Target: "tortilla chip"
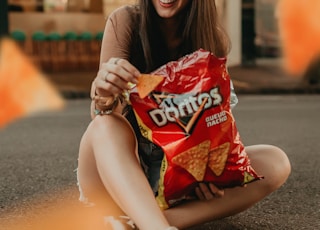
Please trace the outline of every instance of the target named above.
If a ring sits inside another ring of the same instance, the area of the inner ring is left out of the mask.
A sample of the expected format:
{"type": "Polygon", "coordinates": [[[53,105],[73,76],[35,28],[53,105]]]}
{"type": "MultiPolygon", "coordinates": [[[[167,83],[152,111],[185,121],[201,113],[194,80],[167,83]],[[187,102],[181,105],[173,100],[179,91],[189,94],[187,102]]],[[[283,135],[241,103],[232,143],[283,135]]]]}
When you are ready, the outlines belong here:
{"type": "Polygon", "coordinates": [[[172,162],[188,171],[197,181],[202,181],[204,177],[205,174],[208,161],[208,156],[210,145],[211,144],[210,140],[207,140],[179,154],[172,158],[172,162]]]}
{"type": "Polygon", "coordinates": [[[64,105],[64,101],[62,97],[49,81],[46,78],[35,66],[31,60],[27,57],[13,40],[5,38],[0,41],[0,99],[1,103],[0,114],[0,127],[1,127],[18,118],[20,118],[36,112],[47,110],[61,109],[64,105]]]}
{"type": "Polygon", "coordinates": [[[208,165],[210,169],[211,169],[216,176],[220,176],[222,173],[225,167],[228,156],[230,144],[231,143],[227,142],[209,151],[209,160],[208,165]]]}
{"type": "Polygon", "coordinates": [[[152,91],[163,81],[164,77],[165,76],[146,74],[141,74],[139,78],[139,82],[137,84],[138,93],[140,97],[140,98],[144,98],[152,91]]]}

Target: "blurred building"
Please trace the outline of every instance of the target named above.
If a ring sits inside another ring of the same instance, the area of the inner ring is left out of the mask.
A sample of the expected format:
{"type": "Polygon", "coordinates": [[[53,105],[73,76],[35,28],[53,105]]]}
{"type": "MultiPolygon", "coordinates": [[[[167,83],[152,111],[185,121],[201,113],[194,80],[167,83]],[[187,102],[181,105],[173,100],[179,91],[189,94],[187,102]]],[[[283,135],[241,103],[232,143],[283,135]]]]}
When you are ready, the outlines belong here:
{"type": "MultiPolygon", "coordinates": [[[[78,35],[85,33],[91,33],[91,38],[100,35],[104,28],[106,17],[115,9],[122,5],[135,3],[137,0],[8,0],[10,8],[9,17],[9,28],[10,32],[19,31],[25,33],[25,38],[24,45],[27,52],[32,53],[32,40],[35,32],[41,32],[47,35],[54,33],[59,34],[61,39],[67,33],[72,32],[78,35]]],[[[229,65],[237,65],[254,63],[256,58],[263,56],[269,57],[278,55],[279,41],[278,37],[277,24],[274,14],[277,0],[215,0],[220,16],[223,25],[226,29],[231,39],[232,45],[231,52],[228,59],[229,65]]],[[[58,39],[57,35],[54,39],[58,39]]]]}
{"type": "Polygon", "coordinates": [[[9,10],[9,33],[21,46],[24,50],[34,61],[43,70],[50,73],[55,72],[70,72],[97,71],[100,54],[100,47],[106,20],[110,12],[124,4],[132,4],[134,0],[8,0],[9,10]]]}
{"type": "Polygon", "coordinates": [[[280,55],[280,43],[278,23],[276,15],[276,11],[278,0],[255,0],[254,10],[255,14],[254,19],[254,28],[255,34],[254,43],[256,47],[256,55],[259,57],[276,57],[280,55]]]}
{"type": "Polygon", "coordinates": [[[242,40],[241,37],[242,32],[241,31],[241,19],[242,17],[241,13],[242,1],[240,0],[226,1],[228,0],[216,0],[217,7],[221,22],[230,37],[232,45],[232,48],[228,58],[228,64],[231,66],[236,65],[240,65],[242,60],[241,47],[242,40]]]}

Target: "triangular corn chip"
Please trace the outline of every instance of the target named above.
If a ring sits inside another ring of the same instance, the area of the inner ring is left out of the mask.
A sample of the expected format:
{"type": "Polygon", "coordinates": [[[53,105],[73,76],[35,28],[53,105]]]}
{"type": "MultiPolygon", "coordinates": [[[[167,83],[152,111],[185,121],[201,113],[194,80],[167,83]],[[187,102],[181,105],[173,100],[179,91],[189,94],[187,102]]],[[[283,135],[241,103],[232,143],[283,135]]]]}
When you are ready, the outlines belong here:
{"type": "Polygon", "coordinates": [[[143,74],[141,74],[139,78],[139,80],[137,84],[137,88],[140,98],[144,98],[152,91],[163,81],[164,77],[159,75],[143,74]]]}
{"type": "Polygon", "coordinates": [[[8,38],[5,38],[0,41],[0,106],[0,127],[1,127],[14,120],[33,113],[46,110],[60,109],[64,106],[64,101],[61,96],[40,71],[35,66],[31,60],[26,56],[14,41],[8,38]]]}
{"type": "Polygon", "coordinates": [[[216,176],[220,176],[224,170],[229,153],[230,143],[228,142],[225,143],[215,148],[210,150],[209,153],[209,159],[208,166],[213,172],[216,176]]]}
{"type": "Polygon", "coordinates": [[[172,162],[188,171],[197,181],[202,181],[204,177],[206,170],[208,159],[208,155],[209,149],[211,142],[207,140],[179,154],[172,158],[172,162]]]}

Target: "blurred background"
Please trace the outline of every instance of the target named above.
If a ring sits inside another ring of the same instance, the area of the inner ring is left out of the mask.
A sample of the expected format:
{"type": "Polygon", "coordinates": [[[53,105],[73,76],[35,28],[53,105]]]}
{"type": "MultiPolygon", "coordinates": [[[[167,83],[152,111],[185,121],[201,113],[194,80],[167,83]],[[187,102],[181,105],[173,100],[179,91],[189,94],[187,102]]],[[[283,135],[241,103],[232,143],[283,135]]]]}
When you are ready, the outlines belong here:
{"type": "MultiPolygon", "coordinates": [[[[43,71],[57,84],[64,89],[69,90],[75,87],[84,91],[88,90],[98,68],[101,41],[106,18],[116,8],[126,4],[133,4],[137,0],[1,0],[0,11],[1,19],[0,35],[7,34],[17,41],[22,48],[43,71]]],[[[230,36],[232,44],[232,49],[228,59],[229,65],[239,72],[245,68],[251,67],[255,68],[260,67],[268,69],[274,69],[273,75],[285,75],[280,68],[282,59],[280,38],[276,14],[277,0],[235,0],[231,1],[221,0],[216,0],[222,22],[230,36]]],[[[305,77],[310,84],[319,82],[320,65],[314,64],[307,73],[313,77],[305,77]]]]}
{"type": "MultiPolygon", "coordinates": [[[[70,51],[67,55],[73,55],[66,43],[66,40],[87,40],[81,43],[90,43],[87,41],[99,40],[104,27],[105,19],[114,9],[122,5],[135,3],[136,0],[5,0],[8,5],[8,21],[7,21],[9,33],[16,39],[24,43],[24,48],[26,52],[35,56],[39,56],[39,40],[43,39],[52,41],[60,48],[53,54],[48,54],[51,56],[56,56],[64,52],[70,51]]],[[[223,23],[230,35],[233,43],[233,48],[230,60],[230,64],[237,65],[241,63],[245,65],[254,64],[257,57],[277,57],[279,54],[279,42],[276,18],[274,12],[277,0],[236,0],[228,4],[226,0],[216,0],[223,23]]],[[[66,69],[66,65],[62,63],[50,67],[45,65],[44,60],[39,60],[41,57],[36,58],[45,69],[54,71],[66,69]]],[[[93,44],[87,45],[82,44],[81,50],[86,51],[87,55],[90,50],[92,56],[100,49],[93,44]]],[[[86,68],[89,69],[94,68],[94,62],[86,68]]]]}

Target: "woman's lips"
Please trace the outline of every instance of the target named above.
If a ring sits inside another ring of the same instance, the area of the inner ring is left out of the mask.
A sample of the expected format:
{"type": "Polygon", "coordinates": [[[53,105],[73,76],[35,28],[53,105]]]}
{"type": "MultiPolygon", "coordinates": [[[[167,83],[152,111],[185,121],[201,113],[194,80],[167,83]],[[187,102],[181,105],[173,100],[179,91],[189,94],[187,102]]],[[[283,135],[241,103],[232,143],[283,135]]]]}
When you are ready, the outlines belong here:
{"type": "Polygon", "coordinates": [[[173,5],[174,2],[175,4],[176,0],[159,0],[161,6],[165,7],[169,7],[173,5]]]}

